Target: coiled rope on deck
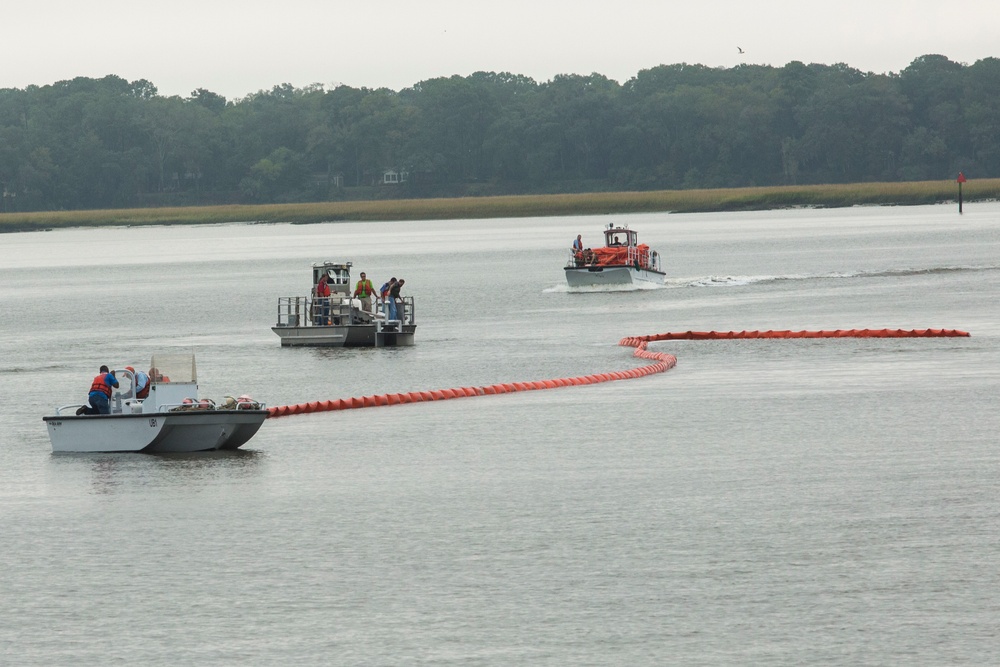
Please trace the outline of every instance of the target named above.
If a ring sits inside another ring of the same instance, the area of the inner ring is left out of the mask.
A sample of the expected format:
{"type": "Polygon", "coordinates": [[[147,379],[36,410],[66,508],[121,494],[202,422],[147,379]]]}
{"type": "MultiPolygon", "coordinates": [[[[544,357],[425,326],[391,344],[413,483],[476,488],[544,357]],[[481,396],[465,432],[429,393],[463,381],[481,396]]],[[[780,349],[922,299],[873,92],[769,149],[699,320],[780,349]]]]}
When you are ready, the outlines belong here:
{"type": "Polygon", "coordinates": [[[912,330],[890,329],[850,329],[826,331],[785,331],[671,332],[620,339],[619,345],[636,348],[632,356],[656,362],[626,371],[618,371],[566,378],[497,384],[492,385],[394,393],[319,401],[268,408],[268,418],[309,413],[393,405],[555,388],[638,378],[667,371],[677,364],[675,355],[650,351],[646,348],[649,342],[668,340],[786,339],[805,338],[883,338],[968,337],[969,333],[953,329],[928,329],[912,330]]]}

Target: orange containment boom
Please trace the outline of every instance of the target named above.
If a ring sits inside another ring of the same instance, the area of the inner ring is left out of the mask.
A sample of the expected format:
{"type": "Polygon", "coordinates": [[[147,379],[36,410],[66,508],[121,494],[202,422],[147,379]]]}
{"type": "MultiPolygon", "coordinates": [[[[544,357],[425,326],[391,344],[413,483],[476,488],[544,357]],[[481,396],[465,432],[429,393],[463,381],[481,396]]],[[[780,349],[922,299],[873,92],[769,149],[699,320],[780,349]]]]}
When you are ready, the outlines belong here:
{"type": "Polygon", "coordinates": [[[783,339],[806,338],[911,338],[934,337],[970,337],[968,332],[952,329],[923,329],[913,330],[891,329],[849,329],[845,330],[795,331],[786,330],[709,332],[688,331],[684,332],[670,332],[622,339],[620,344],[627,345],[626,341],[641,341],[650,342],[668,340],[718,340],[741,339],[783,339]]]}
{"type": "Polygon", "coordinates": [[[920,337],[968,337],[970,333],[952,329],[895,330],[891,329],[852,329],[827,331],[788,331],[672,332],[620,339],[619,345],[636,348],[633,356],[655,362],[635,369],[567,378],[496,384],[492,385],[385,394],[320,401],[268,408],[269,418],[317,412],[395,405],[409,403],[501,394],[631,379],[667,371],[677,364],[675,355],[647,351],[648,342],[668,340],[696,340],[826,338],[897,338],[920,337]]]}

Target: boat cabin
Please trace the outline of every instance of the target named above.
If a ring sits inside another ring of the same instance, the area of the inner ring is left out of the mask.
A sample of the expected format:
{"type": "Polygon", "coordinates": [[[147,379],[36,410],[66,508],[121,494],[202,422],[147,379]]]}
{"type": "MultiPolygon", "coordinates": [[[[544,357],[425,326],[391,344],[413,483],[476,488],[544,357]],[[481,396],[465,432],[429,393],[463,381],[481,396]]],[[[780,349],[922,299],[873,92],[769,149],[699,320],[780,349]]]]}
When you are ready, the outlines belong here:
{"type": "Polygon", "coordinates": [[[626,226],[616,226],[610,223],[604,231],[606,247],[635,247],[638,245],[636,232],[631,230],[626,226]]]}
{"type": "Polygon", "coordinates": [[[332,294],[351,295],[352,291],[350,270],[351,272],[352,262],[323,262],[321,263],[313,264],[313,280],[312,284],[314,289],[324,274],[328,275],[328,284],[332,294]]]}

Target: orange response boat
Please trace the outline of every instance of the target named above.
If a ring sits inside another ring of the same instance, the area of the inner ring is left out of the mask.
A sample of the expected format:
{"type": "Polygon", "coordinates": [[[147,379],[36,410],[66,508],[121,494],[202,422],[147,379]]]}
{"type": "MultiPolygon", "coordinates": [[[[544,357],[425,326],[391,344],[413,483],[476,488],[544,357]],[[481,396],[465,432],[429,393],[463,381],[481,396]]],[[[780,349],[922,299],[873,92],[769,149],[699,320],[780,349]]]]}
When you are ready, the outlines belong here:
{"type": "Polygon", "coordinates": [[[607,286],[626,286],[638,284],[663,284],[665,275],[661,268],[661,259],[658,252],[650,249],[648,245],[637,243],[637,233],[626,226],[609,224],[604,231],[605,246],[572,251],[565,269],[566,280],[570,287],[607,286]]]}

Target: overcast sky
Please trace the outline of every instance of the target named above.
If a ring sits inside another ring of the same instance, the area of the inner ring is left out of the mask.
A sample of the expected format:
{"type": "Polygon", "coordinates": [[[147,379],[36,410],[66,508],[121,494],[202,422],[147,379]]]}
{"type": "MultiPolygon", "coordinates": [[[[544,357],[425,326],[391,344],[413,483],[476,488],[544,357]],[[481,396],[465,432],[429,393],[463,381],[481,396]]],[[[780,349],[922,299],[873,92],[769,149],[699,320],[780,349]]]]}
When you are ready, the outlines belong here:
{"type": "Polygon", "coordinates": [[[152,81],[162,95],[189,96],[195,88],[204,88],[232,99],[287,82],[299,88],[313,83],[399,90],[426,79],[484,71],[506,71],[546,81],[559,74],[602,74],[621,83],[652,66],[685,62],[724,68],[746,63],[781,66],[793,60],[822,64],[844,63],[866,72],[898,72],[920,55],[935,53],[969,64],[986,57],[1000,56],[1000,0],[558,0],[508,0],[499,3],[476,0],[121,0],[24,0],[6,4],[0,15],[0,88],[23,88],[81,76],[98,78],[109,74],[152,81]]]}

